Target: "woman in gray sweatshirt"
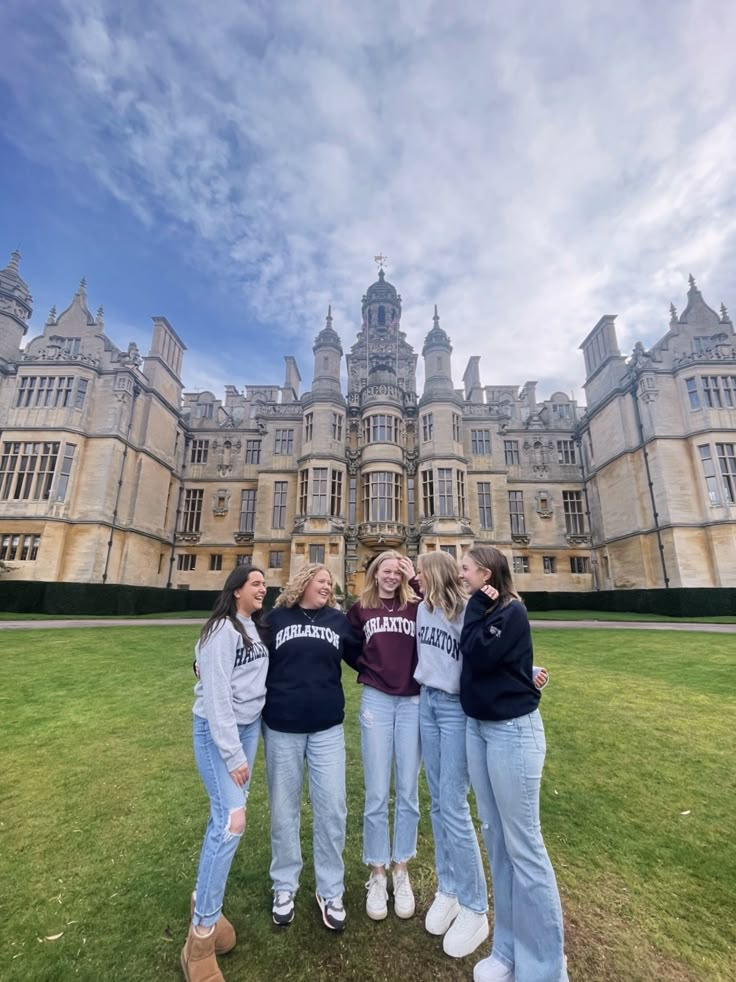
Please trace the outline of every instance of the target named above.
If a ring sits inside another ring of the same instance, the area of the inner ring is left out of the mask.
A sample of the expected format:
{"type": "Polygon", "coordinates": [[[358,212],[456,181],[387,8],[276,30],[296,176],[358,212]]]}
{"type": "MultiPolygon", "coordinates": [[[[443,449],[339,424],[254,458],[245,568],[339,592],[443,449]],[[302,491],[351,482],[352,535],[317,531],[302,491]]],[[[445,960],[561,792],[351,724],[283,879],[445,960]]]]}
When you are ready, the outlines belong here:
{"type": "Polygon", "coordinates": [[[223,898],[230,867],[245,828],[248,789],[260,731],[261,713],[265,701],[268,655],[265,633],[259,622],[266,591],[263,571],[249,566],[239,566],[231,572],[196,645],[193,735],[194,751],[199,773],[210,799],[210,812],[200,856],[196,888],[191,901],[192,918],[187,940],[181,954],[181,964],[187,982],[218,982],[223,979],[215,957],[232,949],[236,942],[235,930],[222,913],[223,898]]]}

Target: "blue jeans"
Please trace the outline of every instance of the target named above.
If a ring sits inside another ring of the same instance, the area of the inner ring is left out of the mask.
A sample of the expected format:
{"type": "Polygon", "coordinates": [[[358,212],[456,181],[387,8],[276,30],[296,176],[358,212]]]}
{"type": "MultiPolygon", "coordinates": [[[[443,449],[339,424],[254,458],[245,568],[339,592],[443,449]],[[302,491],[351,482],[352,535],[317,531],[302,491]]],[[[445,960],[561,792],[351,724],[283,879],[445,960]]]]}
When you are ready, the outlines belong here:
{"type": "Polygon", "coordinates": [[[391,696],[367,685],[363,688],[360,713],[361,741],[365,791],[363,831],[363,862],[372,866],[388,866],[392,858],[395,863],[404,863],[416,855],[419,816],[418,781],[421,758],[419,727],[419,696],[391,696]],[[389,841],[389,797],[392,768],[395,780],[395,799],[392,853],[389,841]]]}
{"type": "Polygon", "coordinates": [[[467,754],[470,777],[475,794],[484,838],[490,861],[494,903],[494,928],[492,954],[514,972],[516,982],[567,982],[561,905],[555,877],[542,837],[539,813],[539,794],[546,749],[544,730],[539,711],[521,717],[500,721],[467,720],[467,754]]]}
{"type": "Polygon", "coordinates": [[[420,729],[423,760],[431,801],[431,817],[435,848],[435,859],[439,892],[456,897],[462,906],[479,913],[487,912],[488,898],[481,854],[468,803],[469,783],[466,750],[466,718],[457,696],[432,687],[422,686],[420,700],[420,729]]]}
{"type": "Polygon", "coordinates": [[[264,722],[263,730],[270,803],[272,860],[270,870],[274,891],[296,892],[303,863],[300,839],[301,803],[305,760],[307,765],[310,797],[313,810],[313,855],[317,893],[326,900],[341,897],[344,891],[344,870],[343,855],[346,831],[347,807],[346,803],[344,730],[342,724],[314,733],[290,733],[270,729],[264,722]]]}
{"type": "MultiPolygon", "coordinates": [[[[203,783],[210,799],[210,812],[200,856],[196,887],[196,906],[192,923],[208,927],[216,923],[221,913],[226,884],[231,865],[242,835],[231,832],[229,828],[231,813],[246,807],[250,778],[243,788],[235,784],[211,736],[208,721],[194,714],[193,719],[193,740],[195,760],[203,783]]],[[[238,726],[240,741],[252,773],[260,732],[260,717],[252,723],[238,726]]]]}

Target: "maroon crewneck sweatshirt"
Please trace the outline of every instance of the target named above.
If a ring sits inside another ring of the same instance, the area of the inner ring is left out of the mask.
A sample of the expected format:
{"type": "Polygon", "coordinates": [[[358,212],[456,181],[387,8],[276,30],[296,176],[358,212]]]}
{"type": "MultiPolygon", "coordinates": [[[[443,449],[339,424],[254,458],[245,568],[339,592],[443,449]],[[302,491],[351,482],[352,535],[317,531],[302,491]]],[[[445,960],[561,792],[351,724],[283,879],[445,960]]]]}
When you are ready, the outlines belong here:
{"type": "Polygon", "coordinates": [[[404,607],[393,611],[389,610],[397,601],[387,601],[388,607],[364,608],[357,602],[349,610],[346,617],[354,629],[362,634],[364,641],[363,652],[358,661],[359,672],[357,681],[393,696],[417,696],[421,690],[413,677],[417,662],[416,639],[416,621],[418,602],[409,603],[404,607]]]}

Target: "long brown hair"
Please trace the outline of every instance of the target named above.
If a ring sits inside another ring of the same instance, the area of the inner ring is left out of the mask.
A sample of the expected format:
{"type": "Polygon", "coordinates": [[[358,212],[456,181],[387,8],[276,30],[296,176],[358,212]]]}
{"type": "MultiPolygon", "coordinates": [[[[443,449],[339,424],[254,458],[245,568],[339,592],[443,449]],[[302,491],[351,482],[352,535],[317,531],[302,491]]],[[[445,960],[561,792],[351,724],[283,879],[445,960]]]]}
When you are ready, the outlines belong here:
{"type": "MultiPolygon", "coordinates": [[[[261,569],[248,565],[239,565],[234,568],[228,576],[221,592],[216,600],[212,613],[201,630],[199,641],[201,646],[221,622],[225,620],[229,621],[242,637],[247,651],[253,644],[253,641],[245,630],[237,615],[237,603],[234,593],[243,587],[252,573],[260,573],[265,579],[265,575],[261,569]]],[[[263,612],[262,608],[253,613],[252,619],[262,641],[266,644],[267,630],[262,621],[263,612]]]]}
{"type": "Polygon", "coordinates": [[[500,593],[497,602],[500,606],[505,606],[513,600],[522,600],[515,590],[507,558],[502,552],[493,546],[485,545],[475,545],[466,551],[466,556],[473,560],[477,565],[491,573],[490,584],[500,593]]]}
{"type": "Polygon", "coordinates": [[[422,574],[424,593],[424,603],[430,612],[438,609],[451,621],[458,619],[463,613],[467,599],[459,574],[457,562],[447,553],[440,551],[422,553],[418,558],[418,565],[422,574]]]}
{"type": "MultiPolygon", "coordinates": [[[[401,554],[394,550],[386,550],[375,557],[368,568],[364,588],[359,599],[360,608],[369,609],[375,609],[381,606],[377,576],[378,570],[383,563],[388,560],[394,560],[398,561],[402,558],[401,554]]],[[[410,603],[418,603],[419,599],[414,592],[402,571],[400,582],[395,594],[399,602],[398,609],[403,609],[410,603]]]]}

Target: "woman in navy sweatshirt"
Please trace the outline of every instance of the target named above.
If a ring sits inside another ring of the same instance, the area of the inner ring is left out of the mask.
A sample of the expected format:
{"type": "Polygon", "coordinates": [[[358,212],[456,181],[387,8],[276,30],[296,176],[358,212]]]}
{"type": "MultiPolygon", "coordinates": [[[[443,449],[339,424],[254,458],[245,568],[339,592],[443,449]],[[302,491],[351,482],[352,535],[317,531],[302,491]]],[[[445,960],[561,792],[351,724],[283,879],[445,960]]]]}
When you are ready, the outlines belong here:
{"type": "Polygon", "coordinates": [[[344,697],[341,681],[341,662],[343,658],[354,667],[361,648],[344,614],[337,609],[331,572],[321,564],[310,564],[301,569],[285,588],[266,620],[270,631],[270,653],[266,699],[263,711],[263,732],[270,802],[272,863],[270,869],[274,894],[272,917],[277,926],[289,924],[294,918],[294,900],[302,867],[300,819],[304,765],[308,768],[309,792],[313,810],[313,853],[318,902],[326,927],[340,931],[345,927],[343,854],[347,814],[345,776],[344,697]]]}
{"type": "Polygon", "coordinates": [[[363,831],[363,861],[373,869],[367,884],[366,913],[375,921],[387,917],[387,870],[393,859],[392,882],[395,913],[402,919],[414,916],[415,903],[407,865],[416,853],[419,816],[418,778],[421,761],[419,730],[419,686],[414,677],[417,660],[415,639],[418,598],[412,587],[414,569],[411,560],[393,551],[386,551],[375,557],[367,572],[365,587],[359,601],[348,610],[348,621],[363,638],[363,649],[357,681],[364,685],[360,713],[361,743],[365,788],[363,831]],[[392,771],[395,783],[395,800],[393,836],[389,835],[389,797],[392,771]]]}
{"type": "Polygon", "coordinates": [[[467,716],[467,761],[491,867],[494,902],[494,929],[491,955],[474,966],[474,982],[567,982],[561,905],[555,877],[542,837],[539,816],[539,792],[546,749],[544,730],[538,710],[540,695],[533,681],[531,632],[525,608],[514,589],[506,556],[491,546],[475,546],[462,559],[462,575],[472,594],[467,606],[460,642],[463,657],[460,690],[461,704],[467,716]]]}

